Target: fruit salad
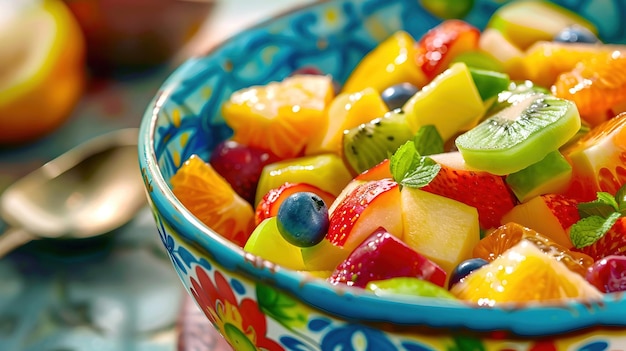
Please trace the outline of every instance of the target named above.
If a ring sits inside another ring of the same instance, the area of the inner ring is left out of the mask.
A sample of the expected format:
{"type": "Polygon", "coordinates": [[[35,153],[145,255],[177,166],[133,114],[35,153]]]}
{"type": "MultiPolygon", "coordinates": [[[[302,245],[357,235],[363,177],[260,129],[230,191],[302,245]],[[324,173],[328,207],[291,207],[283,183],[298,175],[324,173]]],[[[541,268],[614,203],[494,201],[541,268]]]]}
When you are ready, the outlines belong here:
{"type": "Polygon", "coordinates": [[[542,2],[510,3],[498,9],[483,30],[459,19],[447,19],[417,39],[402,31],[393,34],[364,56],[342,85],[316,67],[303,67],[284,79],[235,91],[222,106],[223,117],[233,131],[233,136],[219,145],[206,160],[195,155],[185,161],[171,180],[173,194],[202,222],[244,250],[283,267],[326,280],[330,284],[355,287],[380,296],[403,295],[447,299],[484,306],[512,303],[552,303],[570,299],[597,299],[626,288],[626,47],[603,42],[591,22],[562,8],[542,2]]]}

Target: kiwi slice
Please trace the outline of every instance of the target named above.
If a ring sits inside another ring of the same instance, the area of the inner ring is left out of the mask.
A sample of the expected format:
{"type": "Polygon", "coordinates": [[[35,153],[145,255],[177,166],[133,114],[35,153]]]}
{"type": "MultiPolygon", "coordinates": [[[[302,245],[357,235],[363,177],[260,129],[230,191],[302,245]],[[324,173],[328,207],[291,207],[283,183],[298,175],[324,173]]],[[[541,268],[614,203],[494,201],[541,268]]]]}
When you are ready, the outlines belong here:
{"type": "Polygon", "coordinates": [[[510,106],[524,97],[527,93],[539,93],[550,94],[549,90],[543,87],[536,85],[531,81],[527,80],[523,81],[513,81],[509,83],[508,87],[497,94],[497,99],[484,115],[488,116],[492,115],[510,106]]]}
{"type": "Polygon", "coordinates": [[[369,122],[344,131],[342,142],[343,142],[343,156],[347,163],[354,172],[358,174],[373,167],[387,158],[401,145],[412,138],[413,134],[405,120],[405,114],[399,109],[387,113],[382,117],[376,118],[369,122]]]}
{"type": "Polygon", "coordinates": [[[581,125],[581,121],[577,108],[573,102],[542,93],[531,93],[523,95],[514,103],[486,119],[475,127],[457,137],[455,143],[468,166],[483,170],[498,175],[507,175],[521,170],[541,160],[549,153],[558,149],[577,133],[581,125]]]}

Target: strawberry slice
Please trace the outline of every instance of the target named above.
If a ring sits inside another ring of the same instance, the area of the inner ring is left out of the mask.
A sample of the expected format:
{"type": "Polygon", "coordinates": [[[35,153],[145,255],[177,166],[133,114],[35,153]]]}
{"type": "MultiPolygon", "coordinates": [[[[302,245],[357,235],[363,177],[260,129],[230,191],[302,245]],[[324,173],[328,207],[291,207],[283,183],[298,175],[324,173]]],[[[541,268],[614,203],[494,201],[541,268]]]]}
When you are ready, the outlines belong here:
{"type": "Polygon", "coordinates": [[[626,256],[626,217],[619,217],[617,220],[607,232],[591,245],[580,248],[573,248],[572,250],[584,253],[592,257],[596,261],[603,259],[605,257],[612,255],[617,255],[626,256]]]}
{"type": "Polygon", "coordinates": [[[265,219],[277,215],[279,207],[286,198],[295,193],[300,192],[309,192],[314,193],[321,197],[329,208],[335,199],[334,195],[317,187],[317,186],[305,183],[293,183],[287,182],[277,188],[272,189],[264,195],[262,199],[257,206],[255,212],[255,224],[258,225],[265,219]]]}
{"type": "Polygon", "coordinates": [[[461,53],[477,50],[479,46],[480,31],[475,27],[464,21],[456,19],[451,19],[442,22],[437,26],[428,31],[417,43],[417,47],[416,63],[421,68],[428,80],[432,80],[436,76],[444,71],[455,57],[461,53]]]}
{"type": "Polygon", "coordinates": [[[431,183],[422,188],[422,190],[450,198],[476,208],[478,212],[481,229],[497,228],[501,223],[502,217],[513,208],[516,203],[515,197],[509,190],[503,177],[486,172],[473,169],[466,165],[459,151],[429,156],[442,167],[431,183]]]}
{"type": "Polygon", "coordinates": [[[339,264],[328,280],[333,284],[343,284],[363,288],[371,281],[400,277],[414,277],[424,279],[443,288],[446,280],[446,272],[433,262],[412,249],[400,240],[380,226],[353,251],[343,262],[339,264]]]}
{"type": "Polygon", "coordinates": [[[232,140],[227,140],[217,145],[212,154],[211,153],[210,163],[213,168],[230,183],[233,188],[239,195],[250,203],[254,203],[257,186],[263,167],[268,164],[279,161],[281,159],[272,153],[266,150],[241,144],[232,140]]]}

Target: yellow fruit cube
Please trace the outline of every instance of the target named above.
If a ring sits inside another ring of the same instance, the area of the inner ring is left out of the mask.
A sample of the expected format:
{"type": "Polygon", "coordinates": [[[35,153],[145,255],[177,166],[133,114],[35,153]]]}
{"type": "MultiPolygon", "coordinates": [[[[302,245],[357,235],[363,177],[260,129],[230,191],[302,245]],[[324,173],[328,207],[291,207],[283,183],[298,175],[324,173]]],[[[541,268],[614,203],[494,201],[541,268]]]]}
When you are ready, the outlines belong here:
{"type": "Polygon", "coordinates": [[[472,257],[472,251],[475,245],[479,242],[480,238],[478,215],[476,208],[451,199],[415,188],[405,187],[401,189],[401,207],[404,232],[402,240],[416,251],[430,259],[436,263],[449,274],[462,261],[472,257]]]}
{"type": "Polygon", "coordinates": [[[353,93],[343,93],[339,95],[331,102],[326,115],[325,128],[320,127],[310,142],[306,147],[305,154],[309,155],[329,152],[340,155],[342,147],[342,138],[344,130],[346,130],[368,122],[375,118],[383,116],[388,110],[387,106],[379,94],[375,89],[369,87],[359,92],[353,93]]]}
{"type": "Polygon", "coordinates": [[[300,248],[288,242],[278,230],[277,221],[276,217],[271,217],[266,219],[257,226],[244,246],[244,251],[251,253],[279,265],[295,270],[305,270],[300,248]]]}
{"type": "Polygon", "coordinates": [[[333,154],[323,154],[319,155],[299,157],[270,164],[265,166],[262,172],[258,183],[255,204],[259,203],[264,195],[271,189],[277,188],[287,182],[296,183],[305,183],[313,185],[336,196],[341,193],[344,187],[352,180],[352,176],[340,156],[333,154]]]}
{"type": "Polygon", "coordinates": [[[348,78],[341,92],[358,92],[368,87],[372,87],[380,93],[386,88],[396,84],[408,82],[418,87],[423,86],[427,81],[426,77],[414,60],[417,55],[417,46],[414,39],[407,32],[399,31],[381,43],[365,56],[356,67],[348,78]]]}
{"type": "Polygon", "coordinates": [[[447,140],[464,129],[472,127],[484,113],[484,105],[467,65],[459,62],[452,65],[445,71],[439,75],[407,101],[403,108],[408,125],[414,133],[418,131],[420,127],[427,125],[434,125],[443,139],[447,140]]]}

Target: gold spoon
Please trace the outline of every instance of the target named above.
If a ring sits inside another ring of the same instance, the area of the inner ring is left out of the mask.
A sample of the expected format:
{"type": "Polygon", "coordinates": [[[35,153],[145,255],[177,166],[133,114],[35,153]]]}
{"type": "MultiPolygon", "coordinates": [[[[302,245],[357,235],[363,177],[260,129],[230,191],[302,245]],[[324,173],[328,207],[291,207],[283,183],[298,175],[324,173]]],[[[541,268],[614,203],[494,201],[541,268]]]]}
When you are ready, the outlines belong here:
{"type": "Polygon", "coordinates": [[[138,165],[138,154],[137,150],[138,128],[129,128],[108,133],[92,139],[72,149],[10,185],[0,196],[0,216],[6,223],[8,227],[0,237],[0,258],[20,246],[32,240],[42,238],[79,239],[91,237],[107,233],[130,221],[147,202],[138,165]]]}

